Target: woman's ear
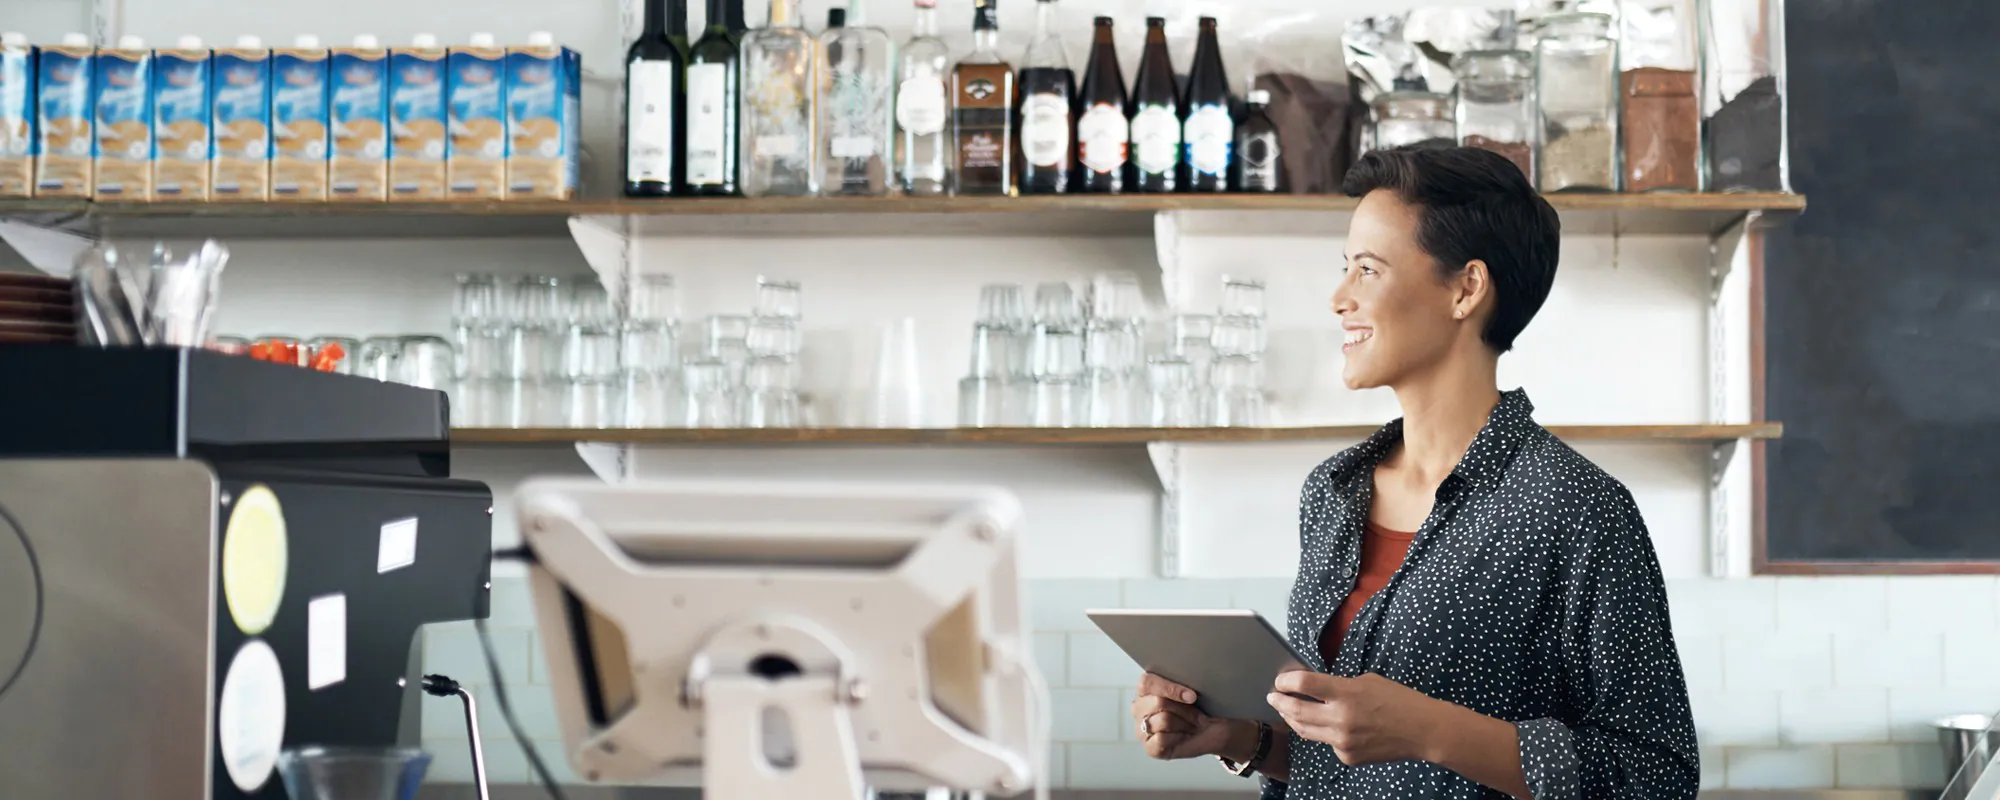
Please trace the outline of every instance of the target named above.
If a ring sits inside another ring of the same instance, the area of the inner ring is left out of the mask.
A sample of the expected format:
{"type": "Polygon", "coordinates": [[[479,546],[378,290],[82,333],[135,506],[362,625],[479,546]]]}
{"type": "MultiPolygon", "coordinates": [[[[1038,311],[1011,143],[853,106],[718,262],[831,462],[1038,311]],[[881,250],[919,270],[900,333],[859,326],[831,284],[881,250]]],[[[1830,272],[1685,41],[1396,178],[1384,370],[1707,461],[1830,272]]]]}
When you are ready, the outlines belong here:
{"type": "Polygon", "coordinates": [[[1474,260],[1467,263],[1451,281],[1454,319],[1464,320],[1475,316],[1493,293],[1491,275],[1484,260],[1474,260]]]}

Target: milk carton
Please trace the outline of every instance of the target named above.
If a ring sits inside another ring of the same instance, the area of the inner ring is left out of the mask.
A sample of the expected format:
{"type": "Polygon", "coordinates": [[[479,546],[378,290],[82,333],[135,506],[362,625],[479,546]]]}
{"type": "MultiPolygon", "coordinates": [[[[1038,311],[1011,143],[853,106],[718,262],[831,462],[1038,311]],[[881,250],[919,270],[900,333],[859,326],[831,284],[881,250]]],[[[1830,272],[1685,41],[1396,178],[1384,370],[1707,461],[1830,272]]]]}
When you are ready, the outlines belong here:
{"type": "Polygon", "coordinates": [[[245,36],[238,39],[234,48],[216,50],[212,64],[214,145],[211,192],[214,200],[266,201],[270,199],[271,99],[270,53],[256,36],[245,36]]]}
{"type": "Polygon", "coordinates": [[[97,50],[93,71],[95,75],[93,101],[95,148],[94,197],[101,200],[152,200],[151,184],[153,156],[151,72],[153,55],[139,37],[128,35],[121,37],[116,48],[97,50]]]}
{"type": "Polygon", "coordinates": [[[33,182],[35,146],[35,49],[29,46],[25,35],[17,32],[0,33],[0,197],[27,197],[33,194],[33,182]]]}
{"type": "Polygon", "coordinates": [[[204,201],[210,199],[210,173],[213,151],[211,53],[198,37],[182,36],[174,49],[155,51],[153,67],[153,130],[155,142],[152,170],[153,193],[156,200],[183,200],[204,201]]]}
{"type": "Polygon", "coordinates": [[[93,49],[84,33],[65,34],[60,46],[41,48],[38,57],[36,94],[38,106],[36,156],[36,197],[89,197],[93,191],[92,66],[93,49]]]}
{"type": "Polygon", "coordinates": [[[329,136],[328,50],[320,47],[316,36],[299,36],[292,47],[274,50],[272,54],[272,102],[273,152],[271,194],[274,201],[319,202],[327,199],[329,136]]]}
{"type": "Polygon", "coordinates": [[[446,130],[447,51],[437,45],[436,36],[418,34],[411,47],[391,49],[389,83],[390,147],[389,180],[391,201],[435,201],[445,197],[446,165],[451,143],[446,130]]]}
{"type": "Polygon", "coordinates": [[[556,45],[552,33],[531,33],[529,46],[509,49],[506,72],[510,150],[507,160],[508,198],[574,199],[579,181],[580,58],[575,51],[556,45]]]}
{"type": "Polygon", "coordinates": [[[499,199],[505,197],[508,147],[505,49],[495,46],[492,34],[473,34],[470,46],[450,48],[448,78],[450,153],[447,160],[449,196],[454,199],[499,199]]]}
{"type": "Polygon", "coordinates": [[[388,53],[373,36],[356,36],[353,47],[333,49],[330,61],[331,109],[330,118],[333,146],[329,170],[329,199],[336,201],[382,201],[387,198],[388,176],[388,53]]]}

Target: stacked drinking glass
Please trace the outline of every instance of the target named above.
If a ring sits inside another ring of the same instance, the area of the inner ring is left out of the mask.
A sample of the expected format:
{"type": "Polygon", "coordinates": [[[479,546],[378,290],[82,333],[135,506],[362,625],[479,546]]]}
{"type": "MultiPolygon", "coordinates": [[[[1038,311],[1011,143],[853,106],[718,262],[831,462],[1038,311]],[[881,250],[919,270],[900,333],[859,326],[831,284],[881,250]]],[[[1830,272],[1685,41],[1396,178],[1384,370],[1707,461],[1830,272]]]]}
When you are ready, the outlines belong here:
{"type": "Polygon", "coordinates": [[[1265,320],[1265,285],[1259,281],[1225,277],[1219,314],[1214,318],[1210,341],[1214,360],[1210,368],[1204,413],[1208,424],[1219,427],[1240,426],[1260,426],[1266,424],[1264,362],[1266,347],[1265,320]]]}
{"type": "Polygon", "coordinates": [[[678,295],[672,275],[650,274],[635,276],[628,284],[619,321],[622,343],[620,366],[625,424],[632,427],[664,427],[675,424],[681,419],[680,354],[678,295]]]}
{"type": "Polygon", "coordinates": [[[800,329],[802,292],[797,282],[759,277],[756,304],[751,315],[717,314],[707,317],[700,356],[682,365],[685,388],[679,424],[688,427],[796,427],[803,424],[802,405],[798,387],[798,360],[802,345],[800,329]]]}

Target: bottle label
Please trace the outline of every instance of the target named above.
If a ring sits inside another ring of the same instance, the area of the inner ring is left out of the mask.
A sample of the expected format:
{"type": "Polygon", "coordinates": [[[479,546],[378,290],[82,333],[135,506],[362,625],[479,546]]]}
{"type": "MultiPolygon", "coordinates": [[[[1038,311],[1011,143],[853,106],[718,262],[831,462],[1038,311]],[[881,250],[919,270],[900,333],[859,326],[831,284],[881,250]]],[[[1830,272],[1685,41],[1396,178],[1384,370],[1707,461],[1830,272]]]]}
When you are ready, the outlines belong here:
{"type": "Polygon", "coordinates": [[[673,137],[672,101],[674,94],[674,68],[670,62],[634,61],[629,66],[626,182],[669,182],[671,177],[673,154],[673,137]]]}
{"type": "Polygon", "coordinates": [[[1141,171],[1151,174],[1159,174],[1171,172],[1179,161],[1182,126],[1173,108],[1159,105],[1148,105],[1132,118],[1131,131],[1135,160],[1141,171]]]}
{"type": "Polygon", "coordinates": [[[934,74],[918,74],[903,81],[898,91],[896,112],[897,122],[907,133],[920,136],[936,135],[943,132],[947,118],[946,87],[941,77],[934,74]]]}
{"type": "Polygon", "coordinates": [[[687,68],[688,115],[687,180],[690,185],[719,185],[729,182],[726,156],[731,131],[728,95],[728,66],[720,64],[697,64],[687,68]]]}
{"type": "Polygon", "coordinates": [[[742,124],[745,129],[748,148],[740,157],[747,171],[772,167],[786,170],[803,168],[810,163],[808,148],[812,146],[812,87],[804,82],[804,66],[796,62],[795,53],[774,50],[759,52],[747,56],[742,74],[744,99],[742,124]]]}
{"type": "Polygon", "coordinates": [[[1227,174],[1234,137],[1234,122],[1225,105],[1205,104],[1192,110],[1185,125],[1185,139],[1187,144],[1189,164],[1197,174],[1222,176],[1227,174]]]}
{"type": "Polygon", "coordinates": [[[850,159],[868,159],[881,153],[883,149],[878,143],[889,139],[889,86],[885,80],[868,71],[849,69],[833,69],[831,84],[824,100],[823,117],[829,123],[823,135],[827,137],[828,154],[835,158],[850,159]]]}
{"type": "Polygon", "coordinates": [[[875,139],[869,136],[832,136],[829,141],[829,153],[833,158],[850,159],[866,159],[876,155],[875,139]]]}
{"type": "Polygon", "coordinates": [[[1127,160],[1130,135],[1130,127],[1122,109],[1110,104],[1099,103],[1092,106],[1079,120],[1077,136],[1080,144],[1081,160],[1086,167],[1096,173],[1107,174],[1123,168],[1127,160]]]}
{"type": "Polygon", "coordinates": [[[1276,190],[1278,183],[1279,144],[1275,134],[1266,132],[1251,135],[1245,138],[1239,156],[1243,162],[1243,188],[1247,190],[1276,190]]]}
{"type": "Polygon", "coordinates": [[[984,168],[999,168],[1004,167],[1002,137],[993,132],[979,131],[966,134],[961,143],[962,153],[961,166],[969,169],[984,168]]]}
{"type": "Polygon", "coordinates": [[[1029,163],[1039,168],[1054,168],[1063,163],[1068,155],[1071,142],[1070,129],[1070,106],[1065,96],[1059,93],[1037,93],[1027,97],[1023,106],[1022,121],[1023,152],[1029,163]]]}

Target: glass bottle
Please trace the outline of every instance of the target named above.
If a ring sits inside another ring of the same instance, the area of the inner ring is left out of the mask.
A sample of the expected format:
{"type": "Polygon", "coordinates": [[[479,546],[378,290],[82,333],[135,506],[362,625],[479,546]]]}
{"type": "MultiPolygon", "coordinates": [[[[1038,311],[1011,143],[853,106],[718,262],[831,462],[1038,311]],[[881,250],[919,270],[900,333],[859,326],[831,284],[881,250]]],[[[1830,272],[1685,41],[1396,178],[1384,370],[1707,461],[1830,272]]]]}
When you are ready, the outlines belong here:
{"type": "Polygon", "coordinates": [[[1232,102],[1227,74],[1221,57],[1217,33],[1217,20],[1212,17],[1200,17],[1196,54],[1188,78],[1182,106],[1186,116],[1182,131],[1185,144],[1186,190],[1196,192],[1221,192],[1229,189],[1236,127],[1232,114],[1232,102]]]}
{"type": "Polygon", "coordinates": [[[1620,9],[1622,36],[1619,49],[1620,89],[1620,125],[1624,188],[1626,192],[1699,191],[1702,181],[1701,146],[1701,117],[1697,92],[1698,41],[1694,0],[1625,0],[1620,9]]]}
{"type": "Polygon", "coordinates": [[[1457,89],[1456,121],[1460,145],[1493,151],[1512,160],[1532,184],[1537,174],[1534,164],[1537,116],[1534,100],[1533,53],[1515,50],[1479,50],[1460,54],[1454,61],[1457,89]]]}
{"type": "Polygon", "coordinates": [[[816,96],[819,83],[819,61],[816,41],[803,27],[797,13],[797,0],[771,0],[769,25],[746,33],[742,47],[741,161],[745,196],[791,196],[810,195],[818,193],[816,96]]]}
{"type": "Polygon", "coordinates": [[[1708,177],[1707,190],[1722,192],[1791,192],[1788,140],[1784,2],[1778,0],[1738,3],[1704,2],[1699,5],[1702,16],[1702,99],[1704,148],[1708,177]]]}
{"type": "Polygon", "coordinates": [[[888,193],[894,140],[891,96],[894,56],[892,40],[884,30],[867,24],[862,0],[848,0],[844,24],[824,31],[820,41],[826,57],[819,108],[820,160],[825,173],[820,187],[826,195],[878,196],[888,193]]]}
{"type": "Polygon", "coordinates": [[[688,34],[688,0],[670,0],[668,9],[667,30],[668,37],[672,40],[678,49],[685,55],[691,49],[691,41],[688,34]]]}
{"type": "Polygon", "coordinates": [[[1402,90],[1379,95],[1371,105],[1375,126],[1374,146],[1379,150],[1409,145],[1453,145],[1457,142],[1452,99],[1449,95],[1423,91],[1402,90]]]}
{"type": "Polygon", "coordinates": [[[1537,26],[1536,57],[1536,91],[1539,110],[1539,188],[1545,192],[1576,191],[1616,191],[1619,187],[1617,46],[1611,35],[1611,16],[1597,13],[1567,13],[1544,17],[1537,26]]]}
{"type": "Polygon", "coordinates": [[[1017,117],[1020,174],[1019,187],[1023,194],[1057,194],[1067,191],[1073,164],[1075,78],[1062,43],[1053,30],[1057,0],[1040,0],[1037,5],[1037,20],[1034,36],[1025,53],[1019,75],[1020,102],[1017,117]]]}
{"type": "Polygon", "coordinates": [[[718,196],[734,195],[740,193],[740,173],[738,155],[741,93],[738,74],[739,52],[727,26],[727,4],[741,0],[708,0],[708,25],[703,35],[691,48],[687,70],[687,99],[686,192],[693,195],[718,196]]]}
{"type": "Polygon", "coordinates": [[[1128,188],[1138,192],[1175,192],[1180,186],[1179,178],[1182,150],[1182,125],[1185,115],[1166,42],[1164,17],[1148,17],[1146,39],[1132,95],[1129,112],[1133,177],[1128,188]]]}
{"type": "Polygon", "coordinates": [[[1276,126],[1267,113],[1271,94],[1265,90],[1253,90],[1248,93],[1244,118],[1237,130],[1234,186],[1240,191],[1255,193],[1274,193],[1284,191],[1284,166],[1282,149],[1276,126]]]}
{"type": "Polygon", "coordinates": [[[964,195],[1014,195],[1012,163],[1013,139],[1012,120],[1015,90],[1013,69],[998,53],[997,0],[974,0],[974,51],[954,67],[952,84],[956,193],[964,195]]]}
{"type": "Polygon", "coordinates": [[[745,18],[745,0],[728,0],[725,16],[726,23],[732,42],[740,47],[743,38],[748,30],[745,18]]]}
{"type": "Polygon", "coordinates": [[[914,0],[916,9],[912,37],[901,50],[894,112],[897,126],[898,179],[904,192],[911,195],[932,196],[944,194],[950,186],[946,129],[949,106],[945,76],[950,63],[948,48],[938,36],[935,0],[914,0]]]}
{"type": "Polygon", "coordinates": [[[1097,17],[1094,24],[1093,42],[1085,75],[1077,103],[1078,160],[1074,190],[1085,193],[1119,193],[1124,190],[1130,141],[1130,127],[1127,115],[1128,94],[1117,54],[1112,17],[1097,17]]]}
{"type": "Polygon", "coordinates": [[[685,133],[681,111],[683,102],[681,74],[685,60],[683,52],[672,41],[668,32],[668,0],[646,0],[643,32],[629,48],[626,66],[626,101],[624,194],[633,197],[665,197],[680,190],[681,165],[676,162],[685,133]]]}

